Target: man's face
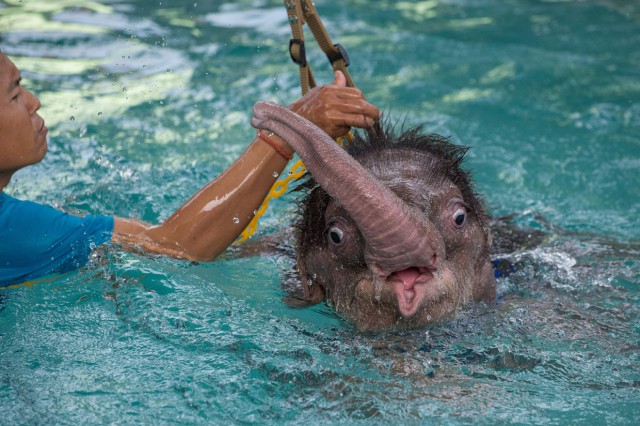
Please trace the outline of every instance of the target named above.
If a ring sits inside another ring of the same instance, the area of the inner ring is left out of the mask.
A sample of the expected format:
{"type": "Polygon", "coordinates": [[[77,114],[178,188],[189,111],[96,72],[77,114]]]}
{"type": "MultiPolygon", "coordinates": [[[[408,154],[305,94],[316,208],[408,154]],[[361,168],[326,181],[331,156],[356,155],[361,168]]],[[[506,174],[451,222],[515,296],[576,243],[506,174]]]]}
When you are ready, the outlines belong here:
{"type": "Polygon", "coordinates": [[[0,181],[10,177],[14,172],[23,167],[41,161],[45,156],[47,149],[47,129],[44,125],[44,121],[36,112],[40,107],[40,102],[36,97],[20,85],[20,72],[16,67],[4,54],[0,53],[0,181]]]}

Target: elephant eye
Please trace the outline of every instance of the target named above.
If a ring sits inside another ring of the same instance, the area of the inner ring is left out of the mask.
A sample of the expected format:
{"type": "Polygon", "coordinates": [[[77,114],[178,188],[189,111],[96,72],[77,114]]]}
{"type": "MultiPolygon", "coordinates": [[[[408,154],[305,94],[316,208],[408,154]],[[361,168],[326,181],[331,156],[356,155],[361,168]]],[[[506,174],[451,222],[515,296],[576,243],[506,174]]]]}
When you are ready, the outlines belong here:
{"type": "Polygon", "coordinates": [[[455,223],[458,227],[460,227],[465,224],[466,216],[466,209],[462,207],[460,207],[455,211],[453,215],[453,219],[455,223]]]}
{"type": "Polygon", "coordinates": [[[340,246],[344,241],[344,234],[343,230],[336,226],[331,226],[328,231],[328,235],[329,239],[333,245],[340,246]]]}

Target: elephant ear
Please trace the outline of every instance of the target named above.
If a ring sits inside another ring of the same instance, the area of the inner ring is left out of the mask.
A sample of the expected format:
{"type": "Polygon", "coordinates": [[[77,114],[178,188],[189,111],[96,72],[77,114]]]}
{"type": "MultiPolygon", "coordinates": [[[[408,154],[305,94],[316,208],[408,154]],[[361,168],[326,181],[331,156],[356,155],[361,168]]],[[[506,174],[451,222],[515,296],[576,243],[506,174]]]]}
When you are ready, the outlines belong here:
{"type": "Polygon", "coordinates": [[[304,293],[304,299],[308,301],[311,304],[316,304],[321,302],[324,300],[325,296],[324,288],[317,282],[310,280],[307,272],[305,263],[301,261],[298,262],[298,267],[301,283],[304,293]]]}
{"type": "Polygon", "coordinates": [[[484,252],[480,257],[475,267],[475,276],[476,281],[473,287],[473,299],[477,302],[482,302],[493,303],[496,299],[496,287],[495,274],[491,260],[490,250],[493,239],[493,234],[489,231],[487,231],[484,252]]]}
{"type": "Polygon", "coordinates": [[[325,298],[325,293],[323,287],[317,283],[309,284],[310,283],[304,262],[299,262],[297,274],[294,271],[285,281],[284,287],[286,295],[283,300],[287,306],[294,308],[305,308],[323,302],[325,298]]]}
{"type": "Polygon", "coordinates": [[[482,266],[480,274],[477,279],[477,283],[474,287],[473,294],[473,299],[478,302],[483,302],[491,304],[496,302],[496,292],[494,272],[489,261],[482,266]]]}

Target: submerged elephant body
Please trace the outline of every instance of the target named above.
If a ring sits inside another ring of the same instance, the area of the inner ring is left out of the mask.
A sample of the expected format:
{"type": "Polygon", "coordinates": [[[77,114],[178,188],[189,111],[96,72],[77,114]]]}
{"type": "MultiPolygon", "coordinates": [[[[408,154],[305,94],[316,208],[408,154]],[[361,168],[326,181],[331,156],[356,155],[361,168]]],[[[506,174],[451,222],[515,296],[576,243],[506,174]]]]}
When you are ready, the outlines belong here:
{"type": "Polygon", "coordinates": [[[297,226],[297,264],[307,301],[316,303],[326,299],[335,309],[362,329],[384,329],[394,327],[414,327],[428,324],[454,312],[458,306],[472,300],[492,301],[495,297],[495,286],[489,252],[491,241],[487,216],[481,202],[474,192],[469,174],[460,168],[465,150],[436,135],[425,135],[414,129],[396,137],[392,131],[378,129],[355,137],[347,152],[335,144],[328,136],[305,120],[275,105],[260,103],[254,109],[253,126],[270,130],[287,140],[300,156],[313,177],[303,185],[309,192],[300,205],[301,218],[297,226]]]}

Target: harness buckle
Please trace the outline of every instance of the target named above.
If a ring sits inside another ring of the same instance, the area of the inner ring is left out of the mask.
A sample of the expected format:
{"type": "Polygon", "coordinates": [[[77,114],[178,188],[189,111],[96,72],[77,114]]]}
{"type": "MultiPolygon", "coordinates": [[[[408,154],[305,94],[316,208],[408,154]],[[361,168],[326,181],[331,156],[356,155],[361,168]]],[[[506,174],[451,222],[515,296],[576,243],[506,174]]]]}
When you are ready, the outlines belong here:
{"type": "Polygon", "coordinates": [[[297,64],[301,67],[306,67],[307,63],[306,56],[304,40],[298,39],[290,39],[289,50],[290,56],[293,62],[297,64]],[[292,48],[294,44],[298,45],[299,49],[299,59],[296,59],[293,54],[292,48]]]}
{"type": "Polygon", "coordinates": [[[341,44],[338,43],[333,46],[338,50],[337,54],[336,54],[332,56],[328,56],[329,61],[333,64],[335,62],[342,59],[345,63],[345,67],[348,67],[350,64],[349,56],[346,50],[341,44]]]}

